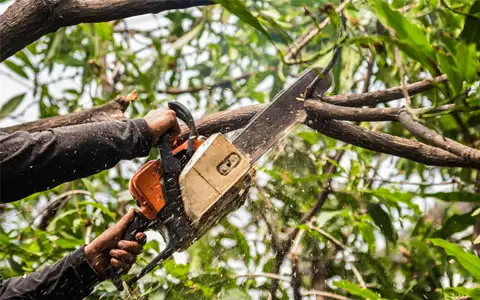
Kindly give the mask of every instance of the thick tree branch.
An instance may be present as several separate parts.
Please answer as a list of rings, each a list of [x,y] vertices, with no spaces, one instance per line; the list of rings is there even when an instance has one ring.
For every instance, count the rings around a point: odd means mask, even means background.
[[[476,149],[466,146],[450,139],[442,136],[418,122],[413,117],[408,111],[402,110],[399,114],[399,121],[418,139],[424,140],[433,145],[437,147],[445,150],[458,156],[463,158],[465,161],[470,162],[470,161],[476,165],[480,165],[480,151]]]
[[[65,115],[42,119],[9,127],[0,128],[0,131],[10,133],[17,131],[39,132],[50,128],[54,128],[79,124],[114,120],[125,119],[124,113],[131,101],[136,99],[136,93],[135,91],[126,96],[120,96],[103,105],[94,107],[86,110]]]
[[[447,151],[415,141],[378,132],[374,132],[348,123],[334,120],[324,120],[315,119],[307,121],[309,126],[319,132],[328,136],[356,146],[375,151],[405,158],[428,165],[451,167],[463,167],[480,169],[480,163],[471,163]]]
[[[316,116],[327,119],[345,120],[352,121],[368,122],[373,121],[373,122],[380,121],[398,121],[398,116],[402,109],[403,108],[364,108],[340,106],[331,104],[318,100],[307,100],[305,103],[305,109],[314,113]],[[448,111],[454,109],[455,105],[449,104],[448,105],[444,105],[431,109],[415,109],[414,112],[418,115],[424,113],[435,113]]]
[[[84,23],[90,23],[105,22],[150,13],[157,13],[168,10],[175,9],[180,9],[199,6],[213,4],[214,2],[210,0],[149,0],[139,1],[117,0],[72,0],[68,1],[54,0],[43,0],[39,1],[31,0],[19,0],[14,2],[0,18],[0,36],[2,40],[0,44],[0,61],[4,60],[38,39],[47,34],[55,31],[62,27]]]
[[[358,94],[349,94],[334,96],[323,96],[322,101],[341,106],[375,106],[376,104],[383,103],[398,99],[403,97],[403,91],[401,86],[398,86],[380,91]],[[413,95],[424,92],[431,89],[440,83],[446,82],[448,80],[446,75],[442,75],[432,79],[428,79],[407,85],[406,87],[408,91],[409,95]]]
[[[305,124],[326,135],[339,140],[374,151],[406,158],[424,164],[437,166],[460,167],[469,167],[480,168],[479,162],[471,163],[463,158],[436,147],[429,146],[420,142],[397,137],[382,133],[370,131],[351,124],[334,120],[324,120],[321,110],[319,117],[316,110],[310,110],[308,119]],[[253,116],[262,109],[263,104],[257,104],[212,114],[198,121],[198,128],[200,133],[207,136],[217,132],[230,132],[241,128],[246,125]],[[92,111],[101,110],[100,106],[76,114],[83,116],[76,121],[83,123],[109,119],[124,118],[122,108],[115,109],[116,114],[108,116],[102,113],[99,120],[91,117]],[[32,122],[27,129],[24,124],[0,129],[5,132],[12,132],[18,130],[38,131],[49,129],[52,125],[50,119]],[[377,102],[385,102],[393,99],[391,94],[384,91],[379,91],[360,95],[354,95],[354,102],[368,102],[369,97],[375,98]],[[423,81],[406,86],[416,91],[420,89],[424,91],[435,86],[427,81]],[[77,124],[72,119],[73,114],[56,117],[63,121],[54,124],[63,124],[59,126]],[[341,102],[336,99],[345,99],[344,95],[329,97],[333,102]],[[180,138],[186,138],[185,129]],[[306,103],[318,101],[318,100],[306,100]],[[400,88],[393,88],[388,90],[398,89],[402,98]],[[121,103],[127,104],[124,99]]]

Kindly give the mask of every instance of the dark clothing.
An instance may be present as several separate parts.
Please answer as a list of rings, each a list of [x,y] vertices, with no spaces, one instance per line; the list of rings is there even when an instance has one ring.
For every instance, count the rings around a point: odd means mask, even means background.
[[[40,271],[29,274],[25,278],[21,277],[12,278],[0,283],[0,299],[4,300],[17,299],[69,299],[67,300],[81,299],[90,294],[95,286],[102,281],[102,280],[91,267],[85,257],[84,247],[83,247],[69,254],[52,266],[46,267]]]
[[[76,125],[58,128],[36,133],[30,133],[21,131],[10,134],[0,133],[0,204],[19,200],[36,192],[47,190],[66,182],[92,175],[106,169],[113,167],[122,159],[129,159],[148,155],[151,146],[152,134],[146,122],[142,119],[136,120],[100,122],[96,123]]]
[[[37,133],[17,132],[10,134],[0,133],[0,204],[18,200],[37,192],[52,188],[62,183],[91,175],[114,166],[122,159],[129,159],[148,155],[152,143],[153,135],[146,122],[142,119],[135,120],[103,122],[77,125],[53,129]],[[0,299],[81,299],[90,294],[96,284],[102,280],[89,265],[82,247],[59,261],[54,265],[28,275],[24,277],[15,277],[0,283]]]

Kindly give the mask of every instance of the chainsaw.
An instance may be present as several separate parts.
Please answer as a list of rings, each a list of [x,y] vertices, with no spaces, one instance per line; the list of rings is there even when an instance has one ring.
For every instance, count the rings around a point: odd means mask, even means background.
[[[197,131],[194,119],[186,107],[177,102],[169,102],[168,105],[189,128],[188,140],[173,149],[170,134],[166,133],[159,139],[158,148],[161,159],[149,161],[136,172],[129,182],[129,189],[139,208],[122,236],[121,240],[135,240],[136,233],[148,230],[158,230],[166,241],[166,247],[134,277],[126,282],[129,287],[174,253],[187,248],[223,217],[242,206],[255,171],[254,166],[258,159],[276,145],[298,123],[305,121],[306,117],[302,100],[311,96],[319,98],[332,86],[333,80],[331,74],[319,68],[311,68],[302,73],[294,83],[277,94],[272,103],[256,114],[250,122],[231,141],[219,132],[207,138],[200,136]],[[111,278],[117,289],[124,290],[119,271],[112,269]]]

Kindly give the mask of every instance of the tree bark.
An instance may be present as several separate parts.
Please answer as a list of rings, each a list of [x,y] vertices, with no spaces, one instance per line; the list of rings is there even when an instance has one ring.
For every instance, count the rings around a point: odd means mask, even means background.
[[[11,133],[17,131],[38,132],[43,131],[48,129],[79,124],[114,120],[125,119],[124,113],[131,101],[133,101],[136,97],[136,93],[125,96],[120,96],[103,105],[82,111],[65,115],[42,119],[13,126],[2,128],[0,128],[1,132]]]
[[[149,13],[158,13],[166,10],[187,8],[205,5],[214,4],[212,0],[146,0],[140,1],[118,0],[71,0],[67,1],[57,0],[17,0],[10,6],[4,14],[0,16],[0,61],[4,60],[38,39],[47,34],[55,31],[62,27],[85,23],[105,22]]]

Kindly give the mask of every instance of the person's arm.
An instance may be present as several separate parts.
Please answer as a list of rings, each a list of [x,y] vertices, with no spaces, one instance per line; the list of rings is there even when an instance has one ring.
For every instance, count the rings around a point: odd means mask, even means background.
[[[143,119],[119,121],[100,122],[62,127],[36,133],[21,131],[10,134],[0,134],[0,202],[6,203],[18,200],[36,192],[47,190],[65,182],[92,175],[116,165],[120,160],[146,156],[155,140],[167,130],[171,128],[178,135],[179,129],[174,112],[166,109],[157,109],[146,115]]]
[[[22,277],[15,277],[0,283],[0,299],[4,300],[11,299],[67,299],[72,300],[81,299],[90,294],[95,286],[107,277],[107,270],[110,264],[119,269],[127,271],[136,260],[136,256],[142,251],[142,245],[146,239],[144,233],[137,233],[137,242],[129,241],[118,241],[127,224],[133,219],[134,214],[132,208],[117,224],[103,233],[91,243],[71,253],[53,265]]]

